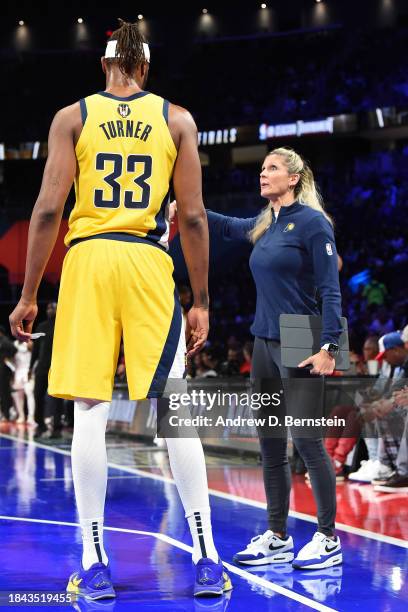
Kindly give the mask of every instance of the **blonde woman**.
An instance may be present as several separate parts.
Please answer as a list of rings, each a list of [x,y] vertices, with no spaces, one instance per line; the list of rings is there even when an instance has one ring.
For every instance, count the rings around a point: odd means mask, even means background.
[[[334,370],[340,332],[341,298],[339,287],[337,256],[331,219],[324,211],[311,169],[303,158],[292,149],[278,148],[269,153],[264,161],[260,175],[260,195],[269,202],[258,217],[250,219],[239,219],[207,211],[210,231],[225,239],[251,241],[254,246],[250,258],[250,266],[256,286],[257,298],[255,318],[251,330],[255,337],[251,371],[252,380],[274,380],[285,389],[287,413],[307,414],[316,409],[318,403],[322,401],[322,387],[317,379],[317,395],[308,393],[301,395],[301,400],[290,406],[287,379],[331,374]],[[294,542],[286,532],[291,482],[290,468],[288,464],[286,435],[276,437],[260,434],[269,528],[266,532],[253,538],[246,549],[236,554],[234,560],[239,563],[250,565],[290,562],[297,568],[319,569],[342,563],[340,539],[334,534],[336,503],[335,474],[321,438],[296,437],[296,432],[292,431],[292,439],[308,470],[317,507],[318,528],[311,541],[305,544],[294,559]],[[300,364],[298,368],[285,368],[281,363],[279,314],[320,314],[316,298],[316,289],[322,301],[323,328],[320,351]],[[304,369],[307,364],[311,366],[310,372]]]

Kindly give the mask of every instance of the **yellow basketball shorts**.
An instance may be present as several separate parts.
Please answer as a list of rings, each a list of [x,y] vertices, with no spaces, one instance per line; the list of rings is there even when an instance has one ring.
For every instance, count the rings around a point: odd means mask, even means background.
[[[86,398],[111,401],[121,339],[123,335],[126,370],[130,398],[134,400],[161,396],[166,381],[174,368],[177,352],[186,350],[182,335],[182,314],[173,278],[173,263],[171,257],[161,249],[140,239],[136,242],[99,237],[79,242],[70,248],[64,260],[57,310],[48,391],[50,395],[67,399]],[[179,366],[174,376],[182,377]]]

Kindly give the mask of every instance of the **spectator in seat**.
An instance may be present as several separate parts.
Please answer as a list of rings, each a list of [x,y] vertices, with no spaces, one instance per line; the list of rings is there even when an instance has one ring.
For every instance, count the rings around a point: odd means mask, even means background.
[[[381,307],[378,311],[370,326],[369,330],[371,334],[382,336],[386,334],[391,333],[395,328],[394,322],[392,317],[389,313],[385,307]]]
[[[399,367],[398,377],[394,380],[389,395],[382,400],[378,402],[374,409],[379,419],[380,431],[382,435],[380,449],[380,458],[383,463],[387,463],[394,472],[385,480],[379,479],[372,484],[375,484],[374,490],[387,493],[392,492],[408,492],[408,413],[407,390],[408,368],[408,326],[401,332],[395,332],[384,337],[384,358],[392,365]]]
[[[386,286],[382,283],[375,279],[372,279],[364,288],[362,295],[366,298],[368,307],[377,306],[383,306],[388,292]]]
[[[202,351],[202,363],[206,371],[200,376],[207,378],[212,377],[218,377],[219,360],[215,350],[207,348]]]
[[[246,341],[243,347],[243,361],[240,367],[240,374],[244,376],[249,376],[250,374],[252,357],[253,347],[253,341]]]

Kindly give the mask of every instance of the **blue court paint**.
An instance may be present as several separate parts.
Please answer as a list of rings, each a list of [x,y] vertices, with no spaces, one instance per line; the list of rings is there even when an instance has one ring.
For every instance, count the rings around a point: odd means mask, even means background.
[[[215,612],[265,610],[309,610],[313,608],[267,588],[267,581],[307,598],[312,603],[340,611],[361,610],[392,612],[407,609],[406,568],[408,564],[408,551],[400,547],[347,533],[341,533],[345,561],[344,566],[317,572],[293,571],[289,565],[271,566],[254,569],[242,568],[247,574],[232,577],[234,589],[229,599],[203,601],[191,599],[192,575],[190,553],[153,536],[106,531],[105,539],[118,596],[117,601],[100,609],[125,609],[187,611],[211,609]],[[1,460],[0,481],[0,515],[77,523],[69,456],[0,437]],[[0,538],[3,545],[0,578],[0,590],[64,590],[69,574],[77,568],[81,552],[80,530],[72,526],[54,525],[0,519]],[[165,534],[190,547],[191,539],[177,492],[174,484],[143,477],[129,479],[127,472],[111,468],[108,474],[116,478],[109,481],[105,524],[112,527]],[[211,500],[215,540],[224,561],[230,562],[233,555],[255,534],[265,529],[265,510],[213,496]],[[296,548],[302,546],[314,533],[314,524],[292,517],[289,521],[289,531],[294,536]],[[263,578],[262,585],[250,581],[250,575]],[[40,480],[55,477],[61,480]]]

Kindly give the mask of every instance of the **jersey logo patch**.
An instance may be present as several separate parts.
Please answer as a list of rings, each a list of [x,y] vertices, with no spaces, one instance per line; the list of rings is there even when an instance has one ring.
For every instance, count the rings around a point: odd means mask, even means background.
[[[333,254],[332,245],[330,243],[326,243],[326,251],[329,256],[332,256]]]
[[[283,232],[293,231],[292,230],[294,229],[295,225],[295,223],[288,223],[284,229]]]
[[[125,118],[130,115],[131,111],[129,105],[125,103],[122,103],[118,105],[117,110],[119,114],[122,118]]]

